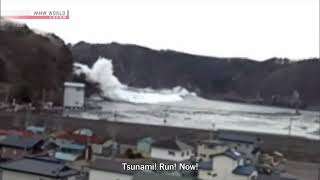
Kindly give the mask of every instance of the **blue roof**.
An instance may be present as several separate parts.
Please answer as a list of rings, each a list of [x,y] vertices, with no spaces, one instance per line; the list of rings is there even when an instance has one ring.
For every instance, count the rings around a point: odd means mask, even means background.
[[[240,175],[247,176],[251,175],[255,170],[256,172],[256,168],[254,166],[250,165],[240,165],[242,166],[237,166],[233,171],[234,174]]]
[[[199,163],[199,169],[206,170],[210,170],[208,171],[213,170],[213,161],[211,160],[207,161],[204,161]]]
[[[84,150],[86,146],[84,145],[77,144],[71,143],[73,144],[67,143],[62,145],[61,144],[61,148],[69,149],[76,150]]]
[[[54,157],[59,160],[70,161],[74,161],[78,159],[79,156],[80,158],[80,154],[62,153],[64,152],[56,152]]]

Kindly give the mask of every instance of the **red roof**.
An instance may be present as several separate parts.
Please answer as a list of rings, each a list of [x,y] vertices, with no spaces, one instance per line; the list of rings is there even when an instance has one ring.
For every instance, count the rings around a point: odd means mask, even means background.
[[[23,130],[7,129],[0,129],[0,135],[3,136],[12,135],[24,137],[32,137],[33,135],[33,133],[29,131]]]
[[[105,142],[106,138],[103,138],[95,136],[96,135],[91,136],[81,135],[68,132],[66,133],[64,133],[56,135],[55,137],[61,139],[69,140],[82,144],[89,144],[87,143],[94,144],[103,144]]]

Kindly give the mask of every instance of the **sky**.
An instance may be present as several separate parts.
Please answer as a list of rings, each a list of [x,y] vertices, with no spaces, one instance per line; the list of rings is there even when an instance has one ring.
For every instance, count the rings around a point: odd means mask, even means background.
[[[170,49],[194,54],[223,57],[245,57],[259,60],[263,60],[273,57],[285,57],[297,60],[305,58],[319,57],[319,0],[188,0],[60,0],[1,0],[1,10],[9,12],[39,11],[44,10],[70,10],[70,20],[19,20],[34,29],[54,33],[69,43],[76,43],[80,41],[86,41],[92,43],[104,43],[115,42],[141,45],[156,49]]]

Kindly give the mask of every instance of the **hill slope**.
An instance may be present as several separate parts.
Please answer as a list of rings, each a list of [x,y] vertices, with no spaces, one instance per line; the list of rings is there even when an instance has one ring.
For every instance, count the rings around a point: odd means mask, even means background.
[[[310,59],[297,62],[293,62],[287,59],[273,58],[262,62],[258,62],[253,60],[240,58],[223,58],[200,56],[166,50],[159,51],[139,46],[114,43],[106,44],[89,44],[84,42],[80,42],[70,47],[75,61],[86,64],[92,65],[99,56],[102,56],[113,60],[115,75],[124,83],[136,87],[169,88],[179,85],[196,92],[203,97],[232,100],[237,101],[250,102],[288,106],[292,105],[292,95],[295,89],[299,92],[301,101],[300,106],[306,105],[313,106],[320,104],[320,78],[317,76],[320,71],[320,63],[319,59]]]
[[[62,92],[63,83],[72,71],[72,54],[62,40],[57,37],[53,34],[42,35],[31,30],[26,25],[16,24],[1,19],[0,32],[0,83],[1,87],[0,94],[0,101],[4,99],[2,98],[9,95],[11,100],[15,97],[18,101],[31,101],[35,102],[42,99],[43,92],[46,92],[46,100],[53,101],[57,103],[61,103]]]

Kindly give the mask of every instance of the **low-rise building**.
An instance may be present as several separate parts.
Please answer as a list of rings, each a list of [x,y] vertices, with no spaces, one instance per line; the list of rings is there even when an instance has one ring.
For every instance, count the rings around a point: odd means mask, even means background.
[[[203,161],[199,163],[199,167],[198,178],[204,180],[252,180],[258,176],[257,172],[254,166],[245,163],[241,153],[238,152],[234,150],[229,149],[223,153],[215,155],[211,159],[207,161]]]
[[[249,135],[240,133],[228,132],[219,132],[217,138],[218,140],[227,144],[229,148],[234,149],[243,154],[245,159],[246,158],[249,159],[255,162],[257,161],[259,154],[259,139],[254,135]]]
[[[229,148],[227,145],[227,144],[217,140],[202,140],[204,141],[200,141],[197,146],[197,159],[201,161],[209,161],[215,155],[220,154],[224,152]]]
[[[85,145],[77,144],[70,144],[66,143],[60,146],[60,147],[55,153],[54,157],[57,159],[65,161],[71,161],[69,162],[75,161],[81,159],[85,159],[86,153],[86,147]]]
[[[44,142],[42,139],[29,137],[11,136],[7,136],[6,138],[0,141],[0,152],[1,158],[6,159],[18,159],[28,155],[31,155],[36,154],[41,152],[42,150],[41,148]]]
[[[64,164],[60,162],[41,158],[41,159],[34,158],[26,158],[18,160],[0,164],[0,168],[2,171],[2,180],[76,180],[76,176],[80,173],[79,172],[70,168]]]
[[[187,160],[194,156],[194,148],[191,146],[187,144],[176,138],[177,139],[172,139],[160,141],[158,141],[152,144],[151,151],[151,158],[161,159],[174,161],[178,161],[178,162]]]
[[[89,167],[89,180],[132,180],[133,176],[136,172],[137,171],[133,171],[125,170],[123,167],[122,162],[114,160],[100,159],[96,159]]]

